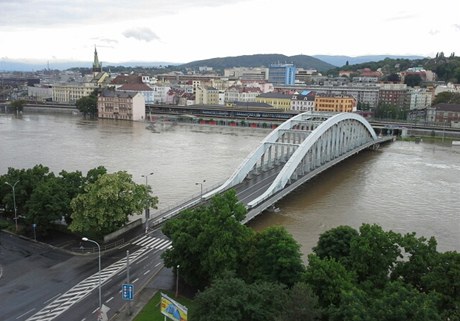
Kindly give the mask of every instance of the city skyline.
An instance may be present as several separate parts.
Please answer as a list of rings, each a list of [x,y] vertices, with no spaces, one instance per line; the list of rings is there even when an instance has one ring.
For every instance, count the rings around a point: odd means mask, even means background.
[[[346,55],[352,57],[366,55],[414,55],[430,57],[442,51],[447,55],[460,52],[460,22],[459,18],[460,4],[459,0],[443,0],[436,6],[426,1],[402,1],[390,0],[378,7],[374,4],[354,0],[346,2],[336,1],[309,3],[298,0],[287,0],[280,3],[257,0],[196,0],[184,1],[102,0],[94,2],[84,0],[69,2],[50,0],[41,1],[25,0],[3,0],[0,21],[0,40],[2,44],[0,55],[1,60],[46,61],[52,62],[71,61],[90,61],[96,45],[101,62],[115,63],[131,61],[181,63],[212,58],[257,54],[312,55]]]

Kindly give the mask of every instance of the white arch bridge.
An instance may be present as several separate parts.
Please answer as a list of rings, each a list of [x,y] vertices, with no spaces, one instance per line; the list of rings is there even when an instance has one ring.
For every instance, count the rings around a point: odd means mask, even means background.
[[[270,207],[293,190],[321,172],[364,149],[371,148],[378,148],[381,143],[393,140],[393,136],[378,137],[372,127],[362,116],[352,113],[338,113],[333,114],[308,112],[300,114],[286,121],[270,133],[260,144],[241,164],[224,184],[217,188],[210,191],[203,195],[204,200],[232,188],[236,189],[239,200],[248,207],[248,213],[244,223],[249,221],[266,209]],[[186,208],[195,206],[203,200],[198,198],[175,208],[177,212]],[[175,215],[174,208],[168,213],[161,214],[161,220]]]

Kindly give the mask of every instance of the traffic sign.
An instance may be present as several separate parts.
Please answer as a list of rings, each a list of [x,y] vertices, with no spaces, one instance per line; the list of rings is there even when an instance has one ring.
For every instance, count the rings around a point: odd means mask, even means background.
[[[133,300],[134,294],[134,285],[132,284],[123,284],[122,287],[122,296],[123,300]]]

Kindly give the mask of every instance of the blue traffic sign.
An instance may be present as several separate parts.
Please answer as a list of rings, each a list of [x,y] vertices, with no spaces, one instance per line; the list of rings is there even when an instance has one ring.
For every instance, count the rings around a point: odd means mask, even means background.
[[[122,296],[123,300],[133,300],[134,294],[134,285],[132,284],[123,284],[122,287]]]

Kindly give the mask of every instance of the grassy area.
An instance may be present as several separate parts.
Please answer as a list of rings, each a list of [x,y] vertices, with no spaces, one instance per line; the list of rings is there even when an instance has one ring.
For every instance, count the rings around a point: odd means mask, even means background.
[[[164,321],[164,315],[160,311],[160,306],[161,294],[159,290],[153,297],[148,304],[144,306],[144,307],[134,320],[135,321]],[[193,301],[184,297],[179,296],[178,298],[174,298],[174,293],[167,291],[161,291],[181,304],[187,307],[189,311],[193,305]]]

